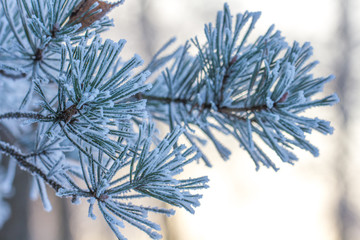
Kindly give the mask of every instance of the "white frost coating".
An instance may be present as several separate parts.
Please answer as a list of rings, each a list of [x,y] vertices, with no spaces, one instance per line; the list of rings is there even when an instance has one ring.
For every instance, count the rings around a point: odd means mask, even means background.
[[[91,92],[87,92],[83,93],[82,97],[80,101],[77,105],[78,109],[80,109],[85,103],[89,102],[94,101],[99,94],[99,90],[97,89],[95,89],[95,90]]]
[[[2,152],[6,154],[6,155],[10,155],[6,152],[10,152],[10,151],[21,155],[21,150],[18,148],[14,146],[10,145],[7,143],[0,141],[0,152]]]
[[[141,74],[141,77],[138,83],[137,83],[139,87],[143,86],[146,80],[149,75],[145,74],[147,73],[142,73],[144,74]]]
[[[125,226],[123,222],[119,219],[113,216],[106,208],[103,203],[100,202],[99,205],[101,206],[100,209],[101,209],[106,220],[112,224],[116,225],[122,228],[126,227]]]
[[[136,82],[137,83],[134,83],[132,88],[135,89],[137,89],[143,85],[141,84],[140,84]]]
[[[103,92],[104,96],[104,98],[108,98],[112,95],[111,94],[109,90],[107,90]]]
[[[104,116],[103,107],[100,107],[100,115],[103,119]]]
[[[136,66],[140,66],[143,65],[144,61],[143,60],[138,54],[134,54],[134,57],[133,57],[136,61]]]
[[[93,3],[89,9],[89,11],[93,10],[94,9],[98,6],[100,5],[98,4],[100,3],[96,2],[94,4]]]
[[[306,103],[307,100],[305,96],[304,95],[304,91],[300,91],[299,90],[298,95],[297,101],[299,104]]]
[[[113,108],[115,103],[111,100],[109,101],[108,102],[108,106],[109,108]]]
[[[266,97],[266,104],[267,108],[271,109],[272,107],[273,109],[273,105],[274,103],[270,97]]]
[[[97,195],[97,197],[101,197],[99,196],[104,193],[102,192],[107,189],[110,185],[107,179],[103,178],[105,179],[101,179],[101,182],[98,188]]]
[[[49,139],[50,140],[54,140],[59,134],[61,129],[57,127],[53,128],[49,131],[47,132],[46,133],[46,134]]]
[[[264,112],[266,111],[262,112],[262,114],[266,116],[268,118],[275,122],[279,121],[280,119],[280,118],[279,114],[274,114],[270,112]]]
[[[252,127],[250,119],[248,117],[247,122],[247,128],[248,134],[249,150],[252,151],[253,151],[254,147],[254,144],[252,136]]]
[[[90,204],[88,213],[88,217],[89,217],[94,220],[96,220],[96,216],[93,212],[94,208],[94,203],[95,205],[96,199],[94,197],[90,197],[92,198],[88,199],[89,204]]]
[[[205,98],[204,94],[205,94],[203,90],[202,92],[198,93],[197,92],[196,98],[198,105],[200,105],[201,106],[204,102],[204,98]]]
[[[43,206],[45,210],[45,211],[50,212],[52,210],[52,206],[50,202],[46,191],[46,187],[44,181],[40,180],[38,181],[39,185],[38,184],[40,192],[39,191],[43,205]]]
[[[286,76],[284,76],[290,80],[288,81],[293,81],[293,80],[295,76],[295,70],[296,70],[295,66],[291,65],[287,67],[286,72]]]
[[[66,83],[65,85],[64,83],[64,86],[68,92],[72,92],[73,90],[73,86],[70,84]]]
[[[280,61],[276,61],[275,67],[274,68],[271,73],[271,77],[274,79],[277,79],[279,75],[280,63]]]
[[[330,105],[331,106],[339,102],[340,100],[337,94],[334,94],[330,96],[332,97]]]
[[[32,178],[30,189],[29,195],[31,200],[36,201],[39,195],[39,193],[38,188],[36,182],[34,178]]]

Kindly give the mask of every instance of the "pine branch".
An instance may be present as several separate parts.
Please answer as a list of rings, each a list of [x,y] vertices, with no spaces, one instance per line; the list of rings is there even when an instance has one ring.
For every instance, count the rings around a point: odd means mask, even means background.
[[[242,107],[234,108],[222,106],[218,104],[213,105],[209,103],[204,103],[200,105],[196,104],[196,105],[193,104],[194,100],[181,98],[162,97],[158,96],[153,96],[145,94],[136,94],[136,98],[140,100],[141,99],[146,99],[150,104],[154,104],[153,101],[156,102],[160,102],[168,104],[173,103],[178,104],[182,104],[192,108],[193,111],[196,107],[199,110],[210,110],[214,109],[214,105],[216,107],[216,111],[228,114],[245,113],[250,112],[254,112],[263,110],[267,110],[272,109],[267,106],[268,105],[263,105],[246,107]],[[276,109],[276,104],[283,102],[281,99],[277,102],[273,104]]]
[[[205,43],[201,44],[196,37],[171,53],[161,56],[174,39],[166,43],[142,72],[137,69],[143,62],[138,55],[125,62],[120,56],[126,40],[115,42],[108,40],[102,41],[97,34],[113,25],[111,20],[105,16],[113,7],[123,2],[110,3],[100,0],[20,0],[14,1],[0,0],[0,77],[16,79],[28,77],[30,86],[21,105],[29,112],[8,112],[0,114],[0,120],[11,119],[26,119],[30,122],[38,122],[28,130],[34,133],[33,153],[23,154],[20,150],[4,141],[0,141],[0,152],[14,158],[22,169],[33,175],[45,209],[51,210],[44,181],[53,188],[58,196],[72,196],[75,203],[79,198],[86,198],[89,203],[89,217],[94,218],[93,208],[96,202],[104,218],[119,240],[125,239],[117,227],[124,227],[123,220],[146,232],[152,240],[161,238],[159,226],[146,218],[149,212],[172,215],[175,211],[153,207],[145,207],[132,204],[133,199],[152,197],[177,207],[181,207],[192,213],[199,204],[200,194],[193,194],[197,190],[207,188],[208,177],[177,179],[184,166],[202,158],[207,166],[212,166],[201,148],[206,141],[198,136],[199,130],[211,141],[223,159],[228,159],[231,153],[227,146],[218,139],[218,133],[231,135],[250,155],[258,169],[262,165],[278,170],[268,155],[268,150],[276,153],[282,161],[292,164],[297,158],[292,151],[296,147],[304,149],[317,156],[319,151],[305,138],[313,129],[327,135],[333,130],[328,121],[300,116],[302,112],[313,107],[332,105],[339,100],[335,94],[318,99],[316,95],[333,76],[314,78],[310,72],[318,62],[308,62],[313,50],[308,43],[301,45],[296,42],[290,45],[273,26],[251,44],[247,41],[260,16],[260,12],[238,14],[233,18],[227,4],[219,11],[214,25],[210,23],[205,26]],[[170,133],[163,139],[153,139],[155,129],[152,119],[164,122],[170,127]],[[168,66],[150,85],[145,83],[151,72],[155,72],[163,66]],[[79,155],[73,163],[64,154],[71,152],[78,150]],[[182,133],[190,144],[189,149],[177,142]],[[191,45],[198,49],[195,57],[189,53]],[[39,104],[34,106],[33,96]]]
[[[224,10],[218,13],[216,25],[209,24],[205,26],[206,44],[200,44],[197,38],[192,40],[193,45],[198,49],[198,55],[192,56],[188,53],[189,43],[185,44],[181,53],[176,56],[175,62],[170,68],[165,70],[155,81],[151,90],[136,97],[147,99],[148,103],[147,108],[155,119],[166,122],[170,126],[176,124],[186,126],[189,131],[187,137],[191,143],[195,144],[196,133],[192,127],[197,126],[213,143],[225,160],[229,158],[230,152],[217,138],[215,131],[227,134],[231,134],[250,155],[258,168],[260,162],[266,166],[277,169],[264,152],[253,141],[253,135],[258,135],[263,142],[276,152],[281,160],[289,164],[298,159],[292,152],[294,146],[310,151],[315,156],[319,155],[317,149],[305,139],[305,133],[310,132],[314,129],[324,134],[332,133],[333,129],[329,126],[329,122],[323,120],[306,118],[298,114],[312,107],[334,105],[338,100],[336,93],[321,99],[313,100],[314,95],[323,90],[323,85],[333,79],[333,76],[322,78],[314,78],[309,72],[313,69],[317,62],[306,63],[312,54],[312,47],[307,43],[301,46],[296,41],[291,47],[285,42],[279,31],[274,32],[273,26],[253,43],[245,43],[260,15],[259,13],[250,13],[238,14],[233,28],[229,7],[225,3]],[[203,156],[205,163],[209,165],[207,159]]]
[[[18,163],[21,168],[26,171],[32,174],[33,175],[40,177],[42,179],[52,187],[56,192],[60,190],[62,188],[64,188],[61,184],[51,179],[40,169],[38,167],[27,161],[27,159],[33,156],[33,154],[26,155],[22,154],[20,150],[17,148],[2,141],[0,141],[0,151],[7,155],[12,157],[17,160]]]
[[[55,120],[54,117],[50,116],[45,116],[41,114],[37,113],[27,112],[10,112],[8,113],[0,114],[0,120],[3,119],[30,119],[45,122],[51,122]]]
[[[150,126],[141,125],[138,139],[134,145],[128,145],[119,155],[117,159],[112,159],[100,152],[97,154],[92,153],[87,155],[80,153],[80,161],[84,179],[87,190],[82,189],[74,183],[73,189],[63,189],[58,192],[58,196],[79,196],[88,198],[89,205],[89,217],[95,219],[96,217],[93,212],[95,202],[97,202],[100,210],[109,225],[119,239],[125,239],[117,229],[123,226],[122,220],[128,222],[146,233],[153,239],[160,239],[161,235],[156,232],[160,230],[160,227],[147,219],[147,212],[153,212],[163,214],[169,216],[174,214],[174,210],[163,209],[133,205],[130,200],[150,197],[158,199],[177,207],[182,207],[194,214],[194,207],[198,207],[201,195],[192,193],[192,191],[207,188],[208,177],[203,177],[177,180],[177,175],[182,172],[183,167],[192,162],[197,160],[199,156],[193,148],[186,149],[185,146],[174,146],[182,133],[181,129],[177,127],[174,131],[167,135],[154,149],[150,151],[151,137],[153,135],[154,127]],[[121,176],[117,175],[118,171],[126,167],[130,168],[130,171]],[[92,157],[97,155],[97,160]],[[95,160],[98,164],[94,164]]]
[[[271,109],[265,104],[257,106],[243,107],[234,108],[222,106],[220,104],[216,104],[204,103],[200,105],[196,104],[193,104],[194,100],[181,98],[162,97],[158,96],[153,96],[145,94],[140,94],[135,95],[137,99],[146,99],[150,105],[158,105],[153,102],[159,102],[169,104],[173,103],[176,104],[180,104],[184,105],[188,109],[190,114],[194,110],[201,112],[205,110],[221,113],[225,114],[231,117],[233,117],[239,120],[245,121],[248,119],[242,115],[248,113],[252,113],[265,110],[264,111],[268,110],[275,109],[277,104],[284,101],[280,99],[277,103],[276,101]]]

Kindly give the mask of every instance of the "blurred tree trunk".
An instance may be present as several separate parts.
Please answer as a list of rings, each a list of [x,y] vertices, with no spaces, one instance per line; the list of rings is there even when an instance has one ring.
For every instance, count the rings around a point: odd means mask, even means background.
[[[30,178],[28,174],[24,172],[17,168],[17,172],[14,183],[15,192],[14,196],[10,199],[8,199],[11,209],[11,217],[6,221],[4,225],[0,231],[0,240],[30,240],[29,231],[28,219],[29,213],[28,207],[29,203],[29,183]]]
[[[335,214],[338,237],[339,240],[343,240],[358,239],[354,234],[354,229],[359,226],[358,216],[354,207],[351,202],[350,194],[352,191],[352,183],[348,178],[351,162],[351,158],[349,154],[351,150],[349,142],[353,131],[351,130],[352,122],[351,110],[354,108],[352,96],[355,84],[352,66],[353,62],[354,38],[353,23],[351,17],[353,12],[352,8],[353,0],[338,0],[339,22],[335,45],[338,52],[336,56],[335,68],[336,82],[336,91],[342,101],[338,106],[339,125],[338,132],[337,154],[334,166],[335,174],[338,186],[338,198],[336,201],[336,210]]]
[[[73,240],[73,238],[70,229],[70,223],[71,225],[70,219],[69,208],[68,203],[69,205],[69,199],[63,198],[59,198],[57,202],[58,202],[59,212],[59,220],[61,228],[58,240]]]

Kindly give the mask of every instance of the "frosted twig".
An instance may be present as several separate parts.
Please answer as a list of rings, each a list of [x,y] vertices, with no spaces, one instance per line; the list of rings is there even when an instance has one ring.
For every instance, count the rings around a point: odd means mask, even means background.
[[[21,167],[27,171],[32,174],[40,177],[41,178],[51,186],[56,192],[60,190],[58,189],[64,188],[62,185],[57,182],[53,180],[48,178],[46,174],[40,169],[31,163],[26,160],[26,159],[30,157],[32,155],[25,155],[21,153],[20,149],[14,146],[2,141],[0,141],[0,152],[4,152],[3,153],[12,157],[17,160],[18,163],[20,167]]]
[[[0,114],[0,119],[14,119],[12,118],[19,119],[31,119],[43,121],[50,122],[54,120],[54,117],[50,116],[45,116],[41,114],[30,112],[8,112],[10,113]]]

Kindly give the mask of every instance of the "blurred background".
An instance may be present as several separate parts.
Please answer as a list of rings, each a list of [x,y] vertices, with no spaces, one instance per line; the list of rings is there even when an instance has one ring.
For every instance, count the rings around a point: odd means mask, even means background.
[[[232,13],[251,11],[261,11],[262,15],[252,34],[254,37],[264,33],[272,23],[290,43],[295,40],[301,43],[310,41],[315,50],[313,60],[321,61],[313,72],[315,76],[335,75],[336,79],[324,90],[326,94],[336,91],[342,102],[332,108],[315,109],[306,113],[330,120],[335,128],[334,135],[328,136],[314,133],[309,138],[320,150],[320,157],[316,158],[302,152],[298,153],[300,161],[293,166],[277,163],[280,168],[279,173],[262,167],[257,173],[250,157],[235,144],[229,148],[233,151],[230,161],[224,162],[215,154],[210,154],[214,168],[207,168],[201,164],[191,166],[184,171],[190,176],[208,175],[210,179],[210,188],[203,192],[201,203],[194,216],[182,209],[177,209],[176,215],[167,219],[154,215],[152,219],[161,223],[165,240],[261,240],[265,239],[288,240],[360,240],[360,165],[358,148],[360,144],[359,111],[359,97],[358,90],[360,77],[356,70],[360,64],[359,42],[360,16],[360,0],[228,0]],[[147,63],[156,51],[172,37],[176,36],[178,46],[196,35],[202,40],[204,23],[214,22],[218,10],[222,10],[224,2],[219,0],[127,0],[123,5],[113,10],[110,15],[114,19],[115,27],[103,34],[103,38],[110,38],[114,40],[124,39],[128,42],[123,53],[125,59],[137,52]],[[52,197],[53,211],[49,213],[45,212],[40,201],[27,203],[26,174],[17,171],[21,174],[16,181],[16,194],[23,194],[23,202],[9,201],[12,206],[13,218],[8,221],[0,232],[0,239],[61,240],[91,240],[102,239],[111,240],[116,239],[99,214],[98,220],[94,221],[87,217],[88,204],[84,201],[80,206],[73,206],[68,199],[64,200]],[[123,232],[131,240],[149,239],[147,235],[131,227],[127,227]],[[18,234],[16,238],[9,238],[14,232]],[[209,146],[207,152],[214,151]]]

